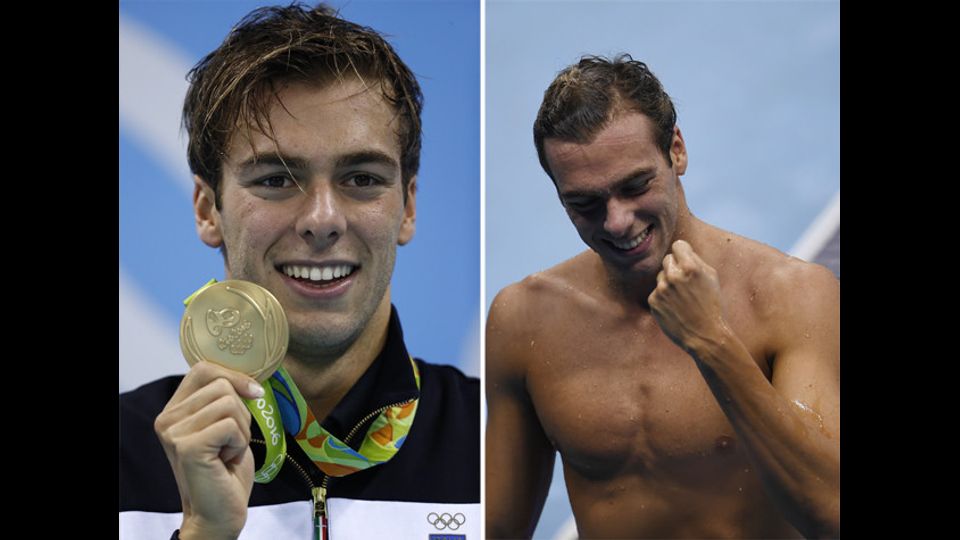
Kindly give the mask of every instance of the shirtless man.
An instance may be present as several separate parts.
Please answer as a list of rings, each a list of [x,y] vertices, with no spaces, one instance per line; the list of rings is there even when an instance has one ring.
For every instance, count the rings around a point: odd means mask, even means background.
[[[591,249],[502,290],[492,304],[487,325],[487,536],[494,538],[531,537],[550,485],[555,453],[560,452],[570,501],[580,535],[585,538],[760,538],[837,537],[839,532],[839,282],[828,269],[793,258],[765,245],[714,227],[696,218],[687,207],[679,177],[685,173],[688,157],[671,100],[644,64],[624,55],[612,60],[588,56],[560,73],[546,92],[533,130],[539,157],[579,235]]]

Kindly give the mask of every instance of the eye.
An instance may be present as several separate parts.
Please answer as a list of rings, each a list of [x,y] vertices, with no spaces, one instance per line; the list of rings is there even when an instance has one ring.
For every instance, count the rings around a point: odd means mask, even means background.
[[[640,195],[648,191],[652,178],[638,182],[634,184],[628,185],[623,188],[622,193],[627,196],[635,196]]]
[[[290,178],[284,175],[273,175],[258,181],[258,184],[270,188],[284,188],[291,187],[295,184]]]
[[[593,199],[589,200],[582,200],[566,201],[566,206],[572,210],[582,214],[586,214],[596,210],[598,207],[598,201]]]
[[[351,176],[347,179],[347,184],[354,187],[369,187],[378,185],[382,183],[378,178],[372,175],[363,173],[359,173]]]

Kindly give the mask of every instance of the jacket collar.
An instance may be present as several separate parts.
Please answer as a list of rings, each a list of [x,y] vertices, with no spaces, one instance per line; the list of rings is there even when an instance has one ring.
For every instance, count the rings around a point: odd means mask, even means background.
[[[391,303],[391,311],[386,340],[384,347],[370,366],[324,420],[322,426],[334,435],[342,440],[364,417],[381,408],[420,397],[411,363],[410,356],[404,344],[402,330],[396,308]]]

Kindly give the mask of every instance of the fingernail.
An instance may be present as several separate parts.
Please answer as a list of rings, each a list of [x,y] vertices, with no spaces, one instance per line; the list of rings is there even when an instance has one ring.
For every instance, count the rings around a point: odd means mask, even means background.
[[[250,394],[252,394],[254,398],[259,398],[264,395],[264,391],[263,387],[259,384],[255,382],[251,382],[249,385],[249,390]]]

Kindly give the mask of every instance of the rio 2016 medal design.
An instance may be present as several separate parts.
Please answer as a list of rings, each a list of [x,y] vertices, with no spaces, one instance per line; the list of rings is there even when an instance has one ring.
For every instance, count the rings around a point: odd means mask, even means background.
[[[239,280],[229,280],[218,283],[209,283],[187,299],[185,312],[180,326],[180,342],[182,351],[187,361],[191,366],[200,361],[209,361],[250,376],[262,383],[268,379],[279,366],[285,356],[289,335],[288,324],[281,305],[269,291],[253,283]]]
[[[208,361],[246,374],[263,384],[279,368],[285,356],[289,339],[289,329],[285,314],[278,300],[266,289],[250,282],[239,280],[229,280],[222,282],[211,280],[184,301],[186,308],[180,327],[180,344],[185,358],[190,366],[202,361]],[[271,384],[264,384],[263,398],[243,400],[264,435],[266,446],[266,457],[262,466],[255,474],[255,482],[268,483],[278,474],[286,456],[286,440],[283,434],[283,424]]]

